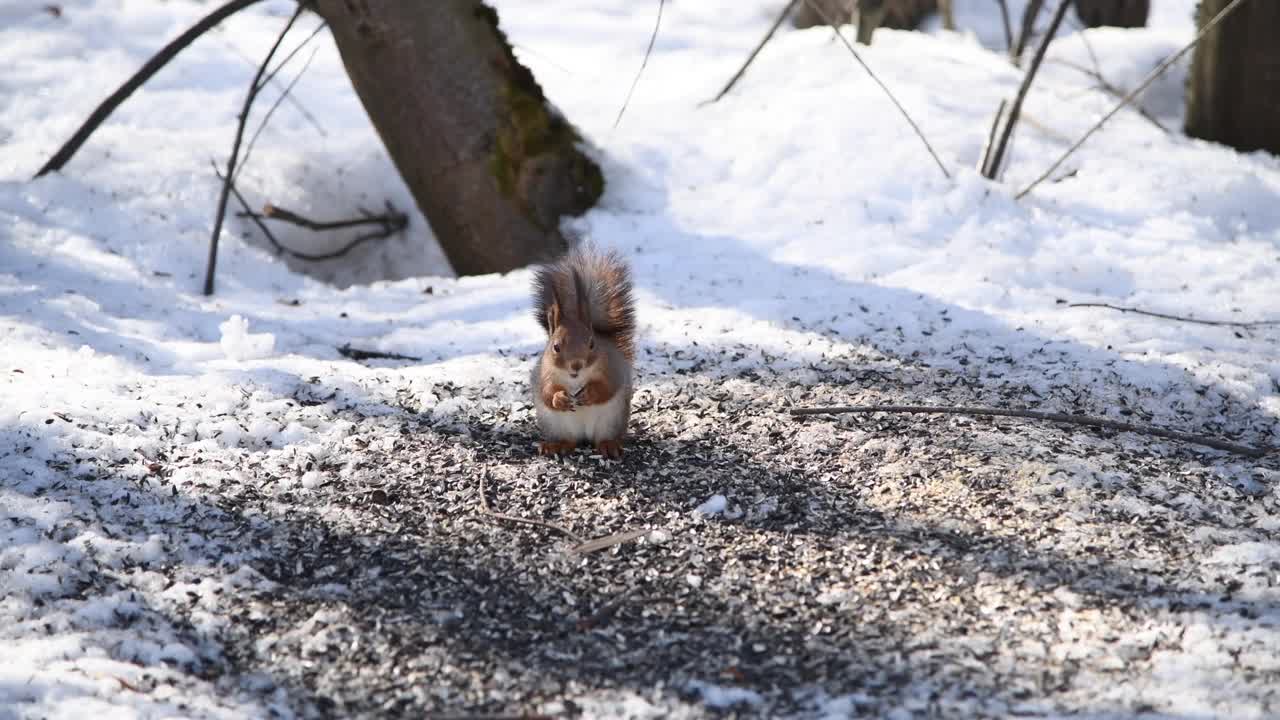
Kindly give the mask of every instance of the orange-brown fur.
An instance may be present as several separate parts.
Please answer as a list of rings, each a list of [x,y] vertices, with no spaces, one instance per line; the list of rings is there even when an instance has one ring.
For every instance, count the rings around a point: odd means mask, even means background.
[[[556,434],[577,433],[591,441],[602,455],[619,458],[629,410],[635,323],[627,267],[616,253],[599,253],[589,246],[577,249],[558,262],[541,268],[534,277],[534,303],[536,316],[548,334],[547,344],[533,374],[534,391],[542,407],[538,409],[539,424],[549,435],[539,448],[543,454],[563,452],[578,444]],[[583,407],[600,406],[599,412],[582,416],[568,415]],[[626,392],[620,408],[612,400],[622,391]],[[616,437],[598,435],[618,433]]]

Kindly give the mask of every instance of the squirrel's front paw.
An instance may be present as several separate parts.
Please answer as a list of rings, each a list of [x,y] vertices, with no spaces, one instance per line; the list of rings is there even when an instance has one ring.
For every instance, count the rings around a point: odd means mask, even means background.
[[[552,396],[550,405],[554,410],[563,411],[572,411],[575,406],[575,400],[566,391],[562,390],[557,392]]]

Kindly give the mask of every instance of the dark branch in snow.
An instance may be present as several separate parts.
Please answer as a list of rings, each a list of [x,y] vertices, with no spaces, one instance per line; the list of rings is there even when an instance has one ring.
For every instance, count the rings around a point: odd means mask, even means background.
[[[1108,81],[1099,70],[1093,70],[1068,60],[1055,58],[1048,61],[1074,69],[1092,78],[1097,84],[1097,88],[1118,99],[1123,98],[1125,93],[1122,89]],[[1158,119],[1145,109],[1142,105],[1138,104],[1135,108],[1139,115],[1166,134],[1170,133],[1169,129],[1162,124]]]
[[[314,49],[303,66],[295,76],[285,87],[272,105],[265,114],[248,143],[236,174],[237,178],[247,164],[258,138],[264,130],[273,115],[282,102],[287,98],[291,98],[291,93],[296,84],[306,72],[315,56],[316,52]],[[299,51],[313,40],[327,25],[327,21],[322,21],[312,32],[309,36],[290,52],[262,82],[264,87],[274,81],[276,76],[283,68]]]
[[[832,29],[836,36],[845,46],[859,65],[865,70],[872,79],[885,93],[918,136],[946,178],[950,179],[950,174],[919,127],[888,88],[862,59],[854,47],[840,31],[839,27],[820,5],[812,0],[805,0],[806,4],[820,16]]]
[[[1030,410],[972,407],[922,406],[870,405],[825,408],[797,408],[790,411],[792,416],[801,416],[825,414],[871,413],[941,414],[1012,417],[1040,420],[1082,426],[1098,427],[1164,438],[1208,447],[1259,459],[1277,448],[1245,446],[1205,436],[1146,425],[1139,425],[1090,416],[1043,412]]]
[[[387,201],[385,213],[375,215],[361,208],[362,217],[333,221],[316,221],[283,208],[268,203],[260,214],[249,209],[233,185],[232,189],[244,208],[237,216],[251,218],[264,232],[277,250],[301,259],[312,261],[320,261],[334,259],[342,256],[369,240],[384,239],[404,230],[408,225],[408,215],[399,211]],[[324,253],[306,253],[285,247],[267,230],[263,220],[277,220],[318,232],[370,225],[377,228],[361,235],[337,250]]]
[[[630,87],[613,125],[614,129],[618,126],[628,106],[633,93],[647,64],[654,47],[661,23],[663,10],[665,4],[665,0],[659,0],[659,5],[656,19],[654,27],[640,67]]]
[[[987,140],[982,149],[978,171],[985,177],[989,177],[987,164],[990,159],[992,148],[995,142],[997,133],[1000,127],[1001,121],[1004,117],[1007,104],[1007,100],[1001,100],[998,106],[997,111],[992,121]]]
[[[800,0],[790,0],[779,14],[770,28],[755,48],[750,53],[743,64],[714,98],[706,104],[711,104],[720,100],[735,86],[758,55],[772,38]]]
[[[233,181],[229,185],[230,191],[242,208],[237,217],[246,217],[253,221],[277,252],[310,261],[323,261],[340,257],[367,241],[375,239],[383,239],[403,230],[409,224],[407,215],[398,211],[388,201],[386,214],[375,215],[363,210],[363,217],[339,221],[325,222],[314,221],[287,210],[268,204],[262,213],[254,212]],[[359,236],[339,249],[324,253],[308,253],[291,249],[282,244],[263,220],[276,219],[317,231],[339,229],[364,225],[376,225],[378,229]],[[226,179],[214,163],[214,171],[217,177],[225,183]]]
[[[1044,4],[1044,0],[1029,0],[1028,4],[1024,10],[1021,22],[1020,32],[1016,42],[1010,49],[1012,62],[1016,65],[1020,64],[1021,57],[1034,32],[1035,22]]]
[[[988,179],[996,179],[1003,164],[1012,133],[1020,117],[1022,105],[1050,44],[1071,4],[1070,0],[1062,0],[1058,7],[1025,75],[1007,115],[998,142],[989,149],[989,157],[983,162],[984,174]]]
[[[1096,123],[1040,176],[1015,196],[1019,199],[1030,193],[1039,184],[1050,177],[1064,161],[1080,147],[1113,116],[1129,103],[1172,65],[1199,43],[1202,38],[1238,7],[1242,4],[1245,0],[1233,0],[1199,30],[1195,38],[1176,53],[1172,55],[1155,68],[1147,77],[1132,90],[1109,112]]]
[[[155,54],[131,77],[97,107],[73,135],[36,174],[37,178],[63,167],[109,115],[132,94],[179,53],[206,32],[231,15],[259,1],[257,0],[231,0],[206,16]]]
[[[1013,39],[1010,18],[1006,0],[996,0],[1000,8],[1005,40],[1006,40],[1006,51],[1012,53],[1013,45]]]
[[[231,153],[228,160],[214,220],[214,227],[211,234],[209,252],[203,289],[204,295],[213,295],[218,243],[225,216],[227,202],[236,173],[236,166],[243,137],[251,106],[265,84],[263,79],[270,61],[279,48],[285,37],[306,7],[306,3],[299,3],[293,14],[279,35],[258,69],[248,91],[239,116]]]
[[[1245,328],[1250,328],[1272,326],[1280,326],[1280,320],[1242,321],[1207,320],[1175,315],[1104,303],[1071,303],[1066,306],[1072,308],[1103,308],[1118,311],[1124,313],[1132,313],[1157,318],[1203,325]]]
[[[351,347],[349,343],[337,348],[337,350],[341,356],[357,361],[373,359],[384,359],[415,362],[421,362],[422,358],[395,353],[361,349]]]

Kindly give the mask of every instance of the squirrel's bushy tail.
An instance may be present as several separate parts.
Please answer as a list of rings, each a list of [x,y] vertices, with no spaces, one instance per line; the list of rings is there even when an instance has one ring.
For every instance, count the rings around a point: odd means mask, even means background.
[[[625,260],[615,250],[601,251],[589,243],[581,242],[558,261],[537,268],[533,280],[534,312],[537,320],[547,332],[547,309],[559,298],[564,312],[571,312],[577,305],[577,290],[580,286],[585,292],[594,332],[610,338],[628,360],[634,359],[635,316],[630,273]],[[574,280],[575,273],[581,282]]]

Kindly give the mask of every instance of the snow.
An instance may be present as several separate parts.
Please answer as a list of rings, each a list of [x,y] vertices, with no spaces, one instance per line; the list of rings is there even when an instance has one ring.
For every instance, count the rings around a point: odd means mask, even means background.
[[[29,179],[102,97],[168,39],[209,10],[202,2],[68,0],[57,17],[36,0],[16,0],[0,15],[0,239],[0,707],[21,717],[252,717],[290,713],[286,691],[253,679],[218,679],[226,602],[240,589],[270,585],[225,545],[255,522],[220,509],[218,489],[230,479],[270,497],[296,487],[322,494],[358,431],[340,412],[355,406],[373,423],[407,406],[446,422],[476,402],[446,387],[494,385],[494,405],[521,406],[519,383],[542,339],[526,308],[529,273],[455,279],[352,93],[333,44],[321,33],[310,68],[262,134],[239,181],[251,199],[329,218],[391,203],[412,216],[408,232],[358,249],[351,263],[280,260],[244,219],[227,218],[214,297],[198,294],[218,182],[209,164],[226,153],[246,82],[292,6],[277,0],[241,13],[193,46],[122,106],[61,173]],[[1157,2],[1148,30],[1064,30],[1029,98],[1003,183],[989,183],[974,171],[993,109],[1015,89],[1020,76],[997,50],[1004,41],[986,2],[957,2],[960,34],[881,32],[863,55],[917,120],[954,176],[947,181],[875,86],[823,29],[781,32],[728,97],[705,106],[764,31],[779,2],[668,2],[654,54],[618,127],[612,127],[651,30],[654,7],[620,0],[498,1],[504,27],[552,100],[582,129],[609,182],[600,206],[570,226],[633,259],[644,346],[674,352],[676,361],[641,361],[641,387],[697,366],[708,348],[719,354],[711,374],[767,364],[811,380],[813,361],[838,357],[875,359],[880,351],[1024,385],[1029,405],[1075,386],[1082,412],[1231,434],[1255,445],[1280,445],[1280,328],[1236,330],[1064,306],[1095,301],[1223,320],[1280,319],[1280,160],[1180,136],[1184,61],[1142,97],[1143,106],[1173,133],[1124,111],[1025,201],[1012,198],[1115,102],[1080,71],[1095,53],[1112,84],[1128,88],[1191,37],[1191,0]],[[1231,674],[1233,651],[1280,643],[1267,617],[1188,625],[1181,639],[1162,638],[1143,686],[1114,685],[1104,699],[1144,699],[1158,709],[1203,716],[1261,716],[1256,686]],[[1202,566],[1256,570],[1237,596],[1274,602],[1279,545],[1250,535],[1202,538]],[[1276,472],[1226,457],[1220,471],[1228,482],[1275,503]],[[686,688],[712,709],[759,705],[757,691],[693,681]],[[282,244],[320,253],[347,239],[280,227]],[[344,345],[422,357],[419,363],[347,361],[337,350]],[[1110,482],[1098,466],[1071,469],[1065,486]],[[726,494],[713,494],[695,512],[731,519]],[[1136,516],[1165,511],[1123,494],[1114,505]],[[855,713],[858,699],[844,696],[825,706],[830,717]],[[1274,534],[1280,518],[1259,509],[1252,526]],[[1107,640],[1082,630],[1083,652],[1098,653]],[[1276,668],[1280,651],[1252,651],[1257,665]],[[1192,513],[1204,503],[1190,494],[1167,502]],[[768,497],[746,515],[767,515],[778,503]],[[823,601],[843,602],[838,586]]]
[[[698,681],[692,681],[687,686],[689,691],[696,693],[700,696],[703,703],[710,707],[718,709],[729,709],[739,705],[759,705],[763,698],[757,693],[750,690],[736,687],[716,685]]]
[[[725,496],[720,494],[713,495],[695,509],[695,512],[704,515],[715,515],[724,513],[727,507],[727,500]]]

